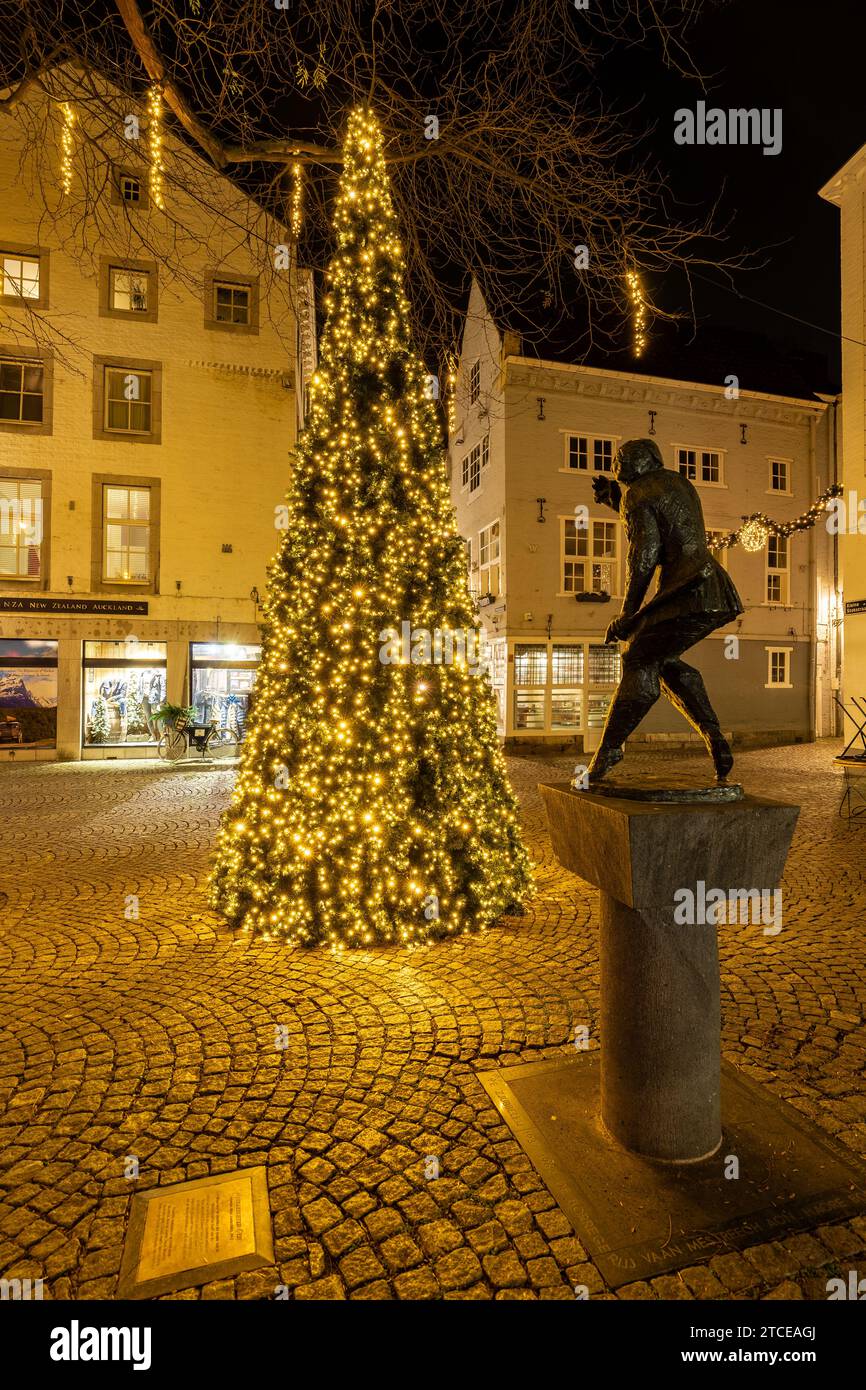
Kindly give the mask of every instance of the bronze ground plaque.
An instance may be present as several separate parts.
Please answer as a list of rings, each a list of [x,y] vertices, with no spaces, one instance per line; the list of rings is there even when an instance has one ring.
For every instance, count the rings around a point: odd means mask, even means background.
[[[172,1184],[138,1193],[133,1198],[131,1218],[124,1250],[118,1297],[135,1299],[153,1297],[271,1264],[274,1258],[265,1167],[258,1166],[189,1182]]]
[[[614,1288],[681,1268],[726,1253],[866,1211],[866,1167],[791,1107],[723,1062],[722,1069],[723,1143],[712,1159],[681,1166],[643,1160],[615,1144],[602,1129],[599,1114],[599,1056],[592,1054],[504,1068],[479,1074],[479,1079],[568,1218],[609,1286]]]

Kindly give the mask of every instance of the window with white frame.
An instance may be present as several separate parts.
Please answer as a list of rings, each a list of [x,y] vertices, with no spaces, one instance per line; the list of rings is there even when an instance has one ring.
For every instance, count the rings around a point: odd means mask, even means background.
[[[769,491],[790,495],[791,489],[791,465],[788,459],[769,459]]]
[[[718,451],[699,448],[676,446],[676,461],[679,472],[691,481],[705,485],[721,485],[723,481],[722,454]]]
[[[768,664],[766,688],[792,688],[791,673],[791,662],[792,648],[767,647]]]
[[[151,524],[151,488],[114,485],[103,485],[103,580],[112,583],[147,583],[150,578]]]
[[[584,680],[584,648],[582,644],[571,644],[567,645],[553,644],[551,654],[551,729],[556,730],[579,728],[582,722],[582,708],[583,692],[581,688]]]
[[[468,376],[468,389],[469,403],[472,404],[478,401],[480,396],[480,360],[476,359],[470,366]]]
[[[489,436],[485,436],[462,460],[462,487],[470,492],[476,491],[480,485],[483,468],[487,466],[489,458]]]
[[[724,569],[728,569],[729,547],[716,545],[710,549],[710,553]],[[706,534],[708,542],[721,540],[729,533],[723,529],[713,528],[707,528]]]
[[[514,650],[514,730],[543,730],[546,725],[545,711],[548,665],[546,644],[516,644]]]
[[[563,517],[561,537],[561,570],[563,594],[594,593],[615,593],[617,585],[617,522],[591,521],[588,527],[578,526],[573,519]]]
[[[787,537],[771,533],[767,541],[766,566],[766,604],[788,605],[789,600],[789,550]]]
[[[497,520],[479,532],[479,561],[478,570],[479,576],[478,591],[480,595],[491,595],[498,598],[500,591],[500,522]]]
[[[36,256],[2,252],[0,256],[2,263],[2,296],[9,299],[19,299],[25,301],[34,301],[40,299],[40,259]]]
[[[43,504],[43,483],[37,479],[0,477],[0,576],[17,579],[38,580],[42,574]]]
[[[616,439],[606,437],[592,437],[573,434],[566,434],[565,439],[565,467],[571,471],[587,471],[610,472],[612,468]]]
[[[122,267],[111,266],[109,270],[109,307],[113,310],[134,313],[147,313],[150,299],[149,282],[149,272]]]

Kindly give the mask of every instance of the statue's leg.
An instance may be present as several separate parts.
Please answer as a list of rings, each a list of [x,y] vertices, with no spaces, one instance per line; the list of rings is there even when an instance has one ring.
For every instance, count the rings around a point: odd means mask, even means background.
[[[661,689],[658,662],[635,659],[629,651],[623,659],[623,674],[608,713],[599,745],[588,767],[588,779],[590,783],[600,781],[623,756],[623,744],[659,698]]]
[[[672,657],[662,662],[660,674],[662,688],[668,698],[702,737],[713,761],[718,781],[723,782],[730,771],[734,761],[731,749],[721,731],[718,719],[709,699],[701,673],[677,657]]]

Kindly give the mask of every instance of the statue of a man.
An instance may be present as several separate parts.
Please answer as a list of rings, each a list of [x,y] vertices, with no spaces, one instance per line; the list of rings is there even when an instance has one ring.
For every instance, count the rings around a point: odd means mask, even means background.
[[[599,782],[622,757],[624,743],[663,692],[702,737],[714,763],[717,781],[724,782],[733,764],[731,749],[723,735],[699,671],[680,660],[683,652],[744,611],[734,584],[708,549],[700,497],[690,480],[666,468],[657,446],[650,438],[625,442],[615,458],[612,478],[603,475],[592,481],[596,500],[619,511],[628,541],[625,592],[621,613],[609,625],[604,642],[626,641],[622,677],[607,716],[601,740],[588,769],[588,782]],[[641,607],[656,569],[660,574],[656,593]]]

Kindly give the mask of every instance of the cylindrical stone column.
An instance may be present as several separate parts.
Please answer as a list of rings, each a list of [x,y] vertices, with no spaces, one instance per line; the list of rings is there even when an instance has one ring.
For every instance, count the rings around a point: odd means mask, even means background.
[[[601,1108],[603,1124],[612,1137],[629,1149],[650,1158],[676,1162],[697,1161],[714,1153],[721,1143],[720,1084],[720,993],[717,926],[708,924],[676,925],[672,906],[637,911],[603,891],[600,895],[601,931]]]

